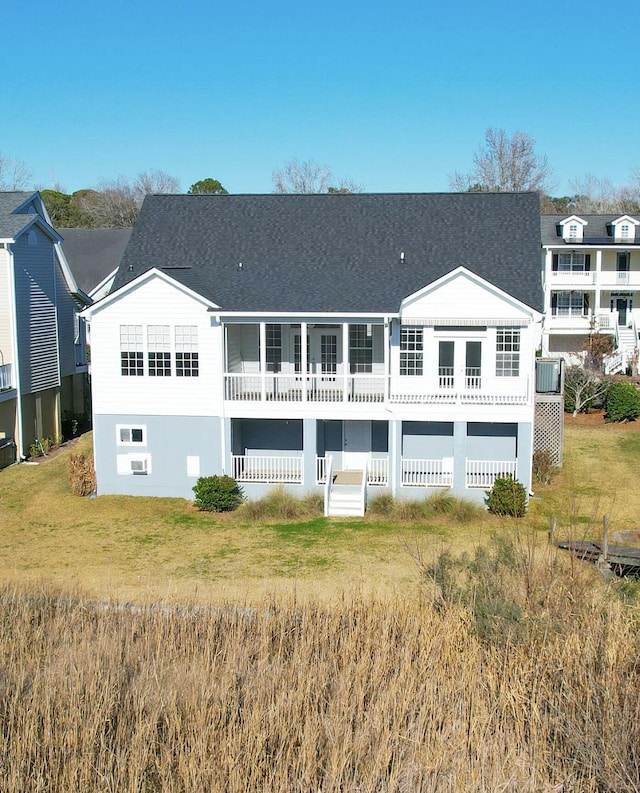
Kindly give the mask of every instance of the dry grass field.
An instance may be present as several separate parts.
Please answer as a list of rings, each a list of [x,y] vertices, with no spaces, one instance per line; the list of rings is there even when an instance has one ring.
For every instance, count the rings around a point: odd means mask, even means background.
[[[332,600],[355,592],[387,597],[415,592],[421,581],[415,558],[430,559],[446,546],[454,552],[472,550],[505,522],[483,513],[464,523],[445,516],[400,520],[368,515],[367,519],[250,520],[237,514],[214,515],[199,512],[188,502],[172,499],[114,497],[82,498],[71,495],[67,472],[70,449],[32,466],[16,466],[0,472],[0,582],[28,581],[38,584],[55,584],[100,599],[143,602],[257,603],[267,594],[297,595]],[[535,528],[543,539],[552,514],[558,518],[558,536],[598,536],[603,513],[611,515],[611,528],[640,528],[640,490],[634,483],[640,457],[640,425],[605,425],[600,414],[567,420],[564,469],[548,486],[537,488],[528,516],[521,524]],[[73,451],[89,451],[91,436],[82,437]]]
[[[595,570],[545,543],[549,516],[557,515],[560,534],[598,534],[602,512],[610,513],[613,529],[638,527],[634,477],[640,452],[640,434],[635,426],[607,426],[590,416],[567,426],[567,466],[533,499],[527,519],[502,523],[483,513],[469,524],[438,516],[415,523],[373,516],[366,520],[249,521],[237,515],[218,517],[197,513],[187,502],[157,499],[79,498],[71,495],[67,477],[68,450],[36,466],[17,466],[0,473],[0,736],[0,776],[2,793],[165,793],[247,793],[488,793],[637,793],[640,789],[640,619],[637,585],[603,580]]]

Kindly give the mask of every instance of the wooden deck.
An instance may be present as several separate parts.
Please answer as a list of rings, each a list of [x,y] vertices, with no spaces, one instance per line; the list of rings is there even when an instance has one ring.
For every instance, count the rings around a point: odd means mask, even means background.
[[[640,548],[608,543],[607,548],[606,561],[617,574],[640,577]],[[578,558],[596,563],[604,557],[604,543],[584,540],[571,541],[566,540],[557,542],[558,548],[569,550],[575,554]]]

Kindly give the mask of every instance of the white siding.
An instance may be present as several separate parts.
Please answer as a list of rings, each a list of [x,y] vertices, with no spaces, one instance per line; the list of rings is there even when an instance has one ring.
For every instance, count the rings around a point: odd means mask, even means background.
[[[223,351],[221,326],[214,324],[213,317],[205,305],[157,277],[144,282],[137,287],[111,302],[107,308],[97,310],[91,322],[91,366],[93,386],[93,406],[95,414],[119,414],[209,416],[221,414],[222,392]],[[142,324],[145,337],[147,325],[170,325],[173,339],[175,325],[197,325],[198,331],[199,377],[175,377],[175,360],[172,352],[172,376],[159,378],[146,375],[139,377],[121,376],[119,328],[121,324]]]
[[[13,362],[13,343],[11,325],[11,314],[9,302],[10,297],[9,280],[9,271],[10,257],[8,251],[4,248],[0,248],[0,364],[8,364]]]

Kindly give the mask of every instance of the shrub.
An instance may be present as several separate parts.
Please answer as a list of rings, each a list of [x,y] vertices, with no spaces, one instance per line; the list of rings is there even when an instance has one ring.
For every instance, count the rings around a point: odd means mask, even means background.
[[[551,480],[553,474],[556,468],[553,464],[551,454],[548,450],[539,449],[533,453],[533,473],[537,481],[543,484],[548,484]]]
[[[194,501],[195,506],[202,510],[212,512],[221,512],[234,510],[240,504],[243,499],[242,489],[233,477],[215,475],[207,477],[200,477],[193,488],[194,493],[196,497]]]
[[[640,414],[640,393],[632,383],[622,382],[617,382],[612,385],[607,395],[605,421],[610,422],[619,422],[634,421]]]
[[[87,496],[96,492],[96,478],[95,471],[92,459],[82,454],[71,454],[68,470],[72,493],[78,496]]]
[[[523,485],[510,474],[497,476],[491,489],[492,490],[486,491],[486,504],[489,511],[495,514],[516,517],[523,517],[526,511],[526,492]]]

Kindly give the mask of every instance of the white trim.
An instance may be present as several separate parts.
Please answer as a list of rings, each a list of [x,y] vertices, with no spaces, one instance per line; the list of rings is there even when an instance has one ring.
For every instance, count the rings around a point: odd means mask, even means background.
[[[482,327],[511,327],[526,326],[533,323],[532,317],[514,318],[457,318],[453,317],[449,318],[423,318],[407,317],[401,319],[401,326],[414,326],[416,325],[428,327],[439,326]]]

